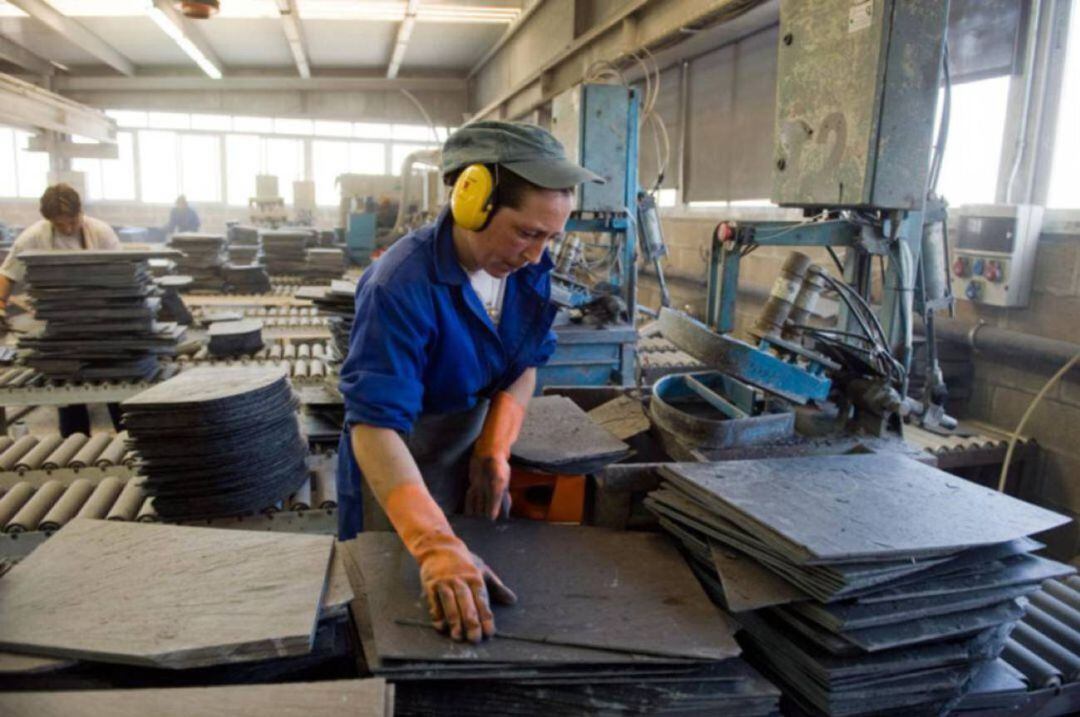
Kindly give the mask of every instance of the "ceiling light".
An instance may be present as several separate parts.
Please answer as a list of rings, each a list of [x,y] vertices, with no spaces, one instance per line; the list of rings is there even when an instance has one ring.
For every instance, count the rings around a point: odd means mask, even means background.
[[[146,12],[149,16],[206,74],[213,79],[222,79],[222,71],[204,55],[186,35],[183,30],[177,25],[163,12],[153,5],[153,0],[147,0]]]
[[[176,0],[175,7],[185,16],[194,19],[207,19],[220,11],[220,5],[219,0]]]

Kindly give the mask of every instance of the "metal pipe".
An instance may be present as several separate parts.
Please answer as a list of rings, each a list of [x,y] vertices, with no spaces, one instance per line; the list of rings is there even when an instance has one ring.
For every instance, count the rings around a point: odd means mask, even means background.
[[[1005,191],[1005,202],[1010,203],[1013,190],[1027,146],[1027,128],[1031,105],[1031,97],[1037,60],[1037,51],[1039,31],[1041,0],[1030,3],[1031,13],[1027,34],[1027,57],[1025,61],[1024,91],[1014,152],[1013,163]]]
[[[973,325],[960,320],[937,317],[934,325],[939,339],[967,345],[979,352],[992,357],[1001,357],[1022,360],[1026,362],[1034,361],[1051,366],[1058,367],[1080,353],[1080,344],[1020,332],[984,324]]]

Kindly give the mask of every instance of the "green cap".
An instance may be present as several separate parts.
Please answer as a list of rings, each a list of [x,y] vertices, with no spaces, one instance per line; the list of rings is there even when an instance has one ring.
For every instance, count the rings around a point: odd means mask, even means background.
[[[443,147],[442,171],[445,176],[472,164],[498,164],[536,185],[548,189],[566,189],[588,181],[605,184],[605,179],[567,159],[564,147],[552,134],[538,126],[526,123],[497,121],[478,121],[464,126],[449,137]]]

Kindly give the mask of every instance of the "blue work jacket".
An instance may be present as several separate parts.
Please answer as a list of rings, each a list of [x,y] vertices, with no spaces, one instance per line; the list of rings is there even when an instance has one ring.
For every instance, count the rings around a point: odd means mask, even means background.
[[[361,475],[352,454],[348,427],[359,422],[408,434],[419,415],[464,412],[474,407],[477,401],[509,387],[526,369],[545,364],[555,349],[555,335],[551,328],[557,310],[550,300],[550,273],[553,263],[545,251],[540,262],[514,271],[507,279],[499,326],[493,324],[456,255],[449,212],[444,209],[435,222],[401,238],[365,272],[357,286],[349,352],[341,368],[339,386],[345,403],[345,425],[339,447],[338,496],[359,496]]]

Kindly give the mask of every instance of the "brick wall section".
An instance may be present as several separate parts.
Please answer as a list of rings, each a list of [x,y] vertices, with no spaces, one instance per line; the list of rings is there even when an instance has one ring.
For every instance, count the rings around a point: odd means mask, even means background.
[[[1080,343],[1080,225],[1058,224],[1045,232],[1039,244],[1032,301],[1026,309],[979,308],[966,301],[957,301],[957,317],[968,322],[982,321],[1017,331]],[[1032,483],[1023,487],[1024,497],[1080,520],[1080,369],[1076,370],[1045,397],[1029,421],[1025,434],[1038,440],[1043,449],[1042,463]],[[974,356],[975,381],[971,398],[962,407],[961,417],[981,421],[1012,431],[1026,408],[1055,368],[994,361],[984,356]],[[693,217],[681,212],[665,215],[663,225],[670,253],[665,266],[669,273],[705,282],[708,263],[708,252],[714,227],[723,218],[777,218],[729,213]],[[766,289],[774,282],[788,249],[761,247],[742,261],[741,282]],[[669,280],[673,306],[704,319],[707,292],[703,283]],[[1056,557],[1068,559],[1080,552],[1080,530],[1075,523],[1044,537]],[[755,302],[739,299],[737,334],[753,320],[760,305]],[[641,283],[640,302],[652,308],[660,305],[655,282],[646,276]],[[831,268],[833,262],[823,250],[810,250],[813,259]]]

